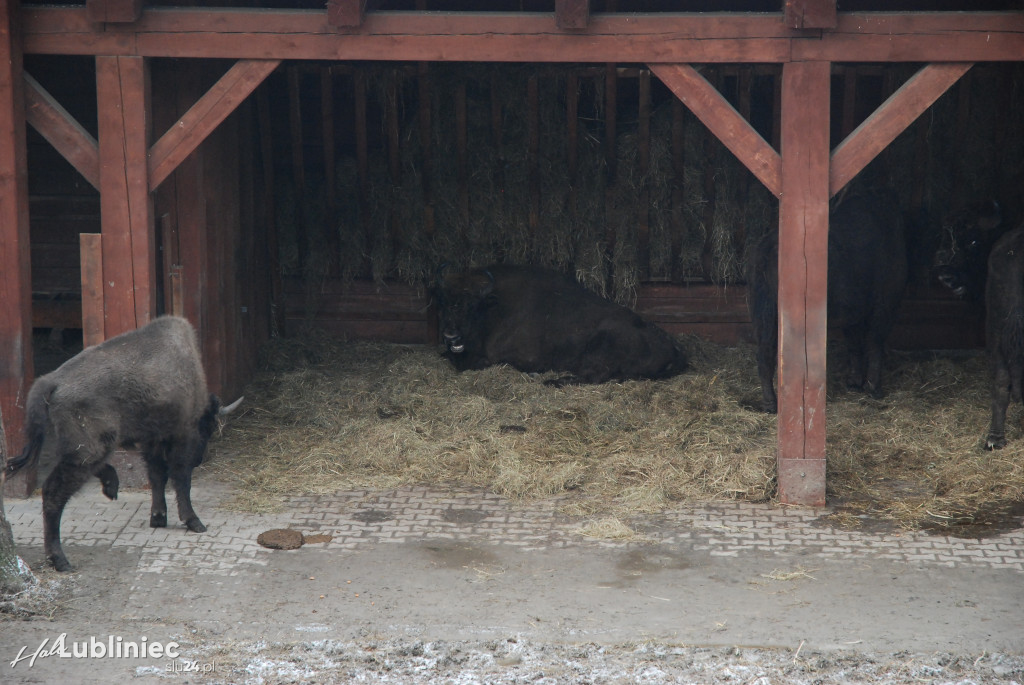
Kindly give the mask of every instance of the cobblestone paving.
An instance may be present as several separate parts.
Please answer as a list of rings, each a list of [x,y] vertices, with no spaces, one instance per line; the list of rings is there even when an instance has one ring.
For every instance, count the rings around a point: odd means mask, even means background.
[[[431,540],[445,540],[515,546],[524,549],[552,549],[583,545],[621,547],[638,543],[591,539],[580,535],[581,521],[557,513],[554,506],[523,506],[486,492],[410,487],[384,491],[354,491],[327,495],[290,497],[283,513],[255,515],[232,512],[217,505],[230,497],[230,489],[221,483],[198,481],[193,485],[193,504],[210,531],[199,535],[186,532],[177,522],[157,531],[149,527],[149,493],[144,491],[123,491],[118,501],[108,502],[96,488],[87,488],[70,502],[63,515],[62,538],[70,556],[75,545],[125,547],[142,552],[138,573],[235,576],[256,565],[267,565],[270,552],[255,541],[261,532],[274,528],[292,528],[307,534],[327,534],[334,537],[324,544],[328,549],[355,549],[361,546]],[[882,559],[957,568],[1002,568],[1024,573],[1024,528],[981,539],[965,539],[919,532],[872,533],[835,528],[823,518],[829,511],[736,502],[681,507],[661,515],[629,522],[649,541],[688,546],[715,556],[734,557],[750,553],[800,554],[802,558]],[[6,499],[6,509],[18,546],[43,546],[40,497],[25,499]]]

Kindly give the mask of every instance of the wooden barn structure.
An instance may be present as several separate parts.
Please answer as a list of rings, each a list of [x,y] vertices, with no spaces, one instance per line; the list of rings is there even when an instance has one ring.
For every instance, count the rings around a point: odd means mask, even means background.
[[[276,327],[286,329],[287,284],[282,282],[273,207],[277,185],[302,180],[301,144],[294,149],[296,178],[277,179],[272,170],[279,151],[266,134],[272,108],[253,94],[274,73],[285,80],[290,108],[300,107],[302,72],[287,65],[314,64],[320,74],[365,63],[406,63],[416,70],[441,62],[582,65],[610,83],[627,67],[638,76],[639,103],[655,78],[737,158],[778,202],[780,335],[778,450],[778,491],[782,502],[822,506],[825,499],[825,390],[827,238],[829,201],[977,63],[1024,61],[1024,15],[1018,0],[908,0],[904,2],[813,0],[724,1],[584,0],[332,0],[306,3],[98,0],[51,4],[4,0],[0,18],[0,407],[6,427],[9,454],[20,448],[25,395],[33,379],[32,327],[81,327],[87,344],[135,328],[163,312],[182,313],[198,325],[213,392],[236,397],[255,366],[256,351]],[[834,145],[834,82],[838,65],[913,64],[913,73],[871,112],[857,118],[850,98],[840,143]],[[749,101],[735,106],[696,65],[755,65],[775,76],[773,131],[765,134],[750,122]],[[356,115],[334,111],[331,97],[321,99],[322,121],[350,117],[359,183],[366,183],[366,78],[356,78],[351,98]],[[77,267],[61,277],[48,259],[35,254],[40,234],[70,234]],[[407,298],[409,312],[423,309],[415,292],[396,289],[387,307]],[[465,145],[433,151],[425,135],[420,154],[466,156]],[[57,194],[39,166],[81,192]],[[321,153],[330,183],[334,171],[332,139]],[[360,296],[370,309],[386,300],[370,287]],[[664,292],[655,287],[640,292],[641,309]],[[380,138],[397,142],[397,123],[388,122]],[[636,223],[641,250],[648,249],[643,218]],[[427,342],[431,330],[428,322],[411,337]],[[420,124],[428,131],[430,111],[420,108]],[[83,94],[96,101],[84,109],[77,104]],[[293,136],[302,117],[292,117]],[[402,164],[392,152],[392,170]]]

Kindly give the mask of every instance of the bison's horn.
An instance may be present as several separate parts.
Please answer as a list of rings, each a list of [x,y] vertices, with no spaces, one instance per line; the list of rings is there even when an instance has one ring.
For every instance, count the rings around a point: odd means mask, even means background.
[[[224,416],[229,414],[235,410],[241,403],[244,399],[244,396],[242,396],[233,403],[227,406],[221,407],[218,411],[218,416]]]

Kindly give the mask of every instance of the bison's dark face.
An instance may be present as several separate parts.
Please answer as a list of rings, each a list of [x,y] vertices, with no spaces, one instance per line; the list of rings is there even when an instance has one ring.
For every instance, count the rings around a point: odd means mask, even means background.
[[[467,342],[473,338],[474,332],[478,333],[483,313],[494,290],[494,279],[485,271],[471,271],[473,272],[446,275],[441,278],[438,293],[441,332],[447,353],[458,355],[465,353]]]
[[[935,277],[959,298],[979,301],[984,291],[988,257],[992,247],[1002,232],[1002,215],[998,203],[990,201],[975,204],[953,215],[943,222],[943,243],[935,255],[934,270]]]

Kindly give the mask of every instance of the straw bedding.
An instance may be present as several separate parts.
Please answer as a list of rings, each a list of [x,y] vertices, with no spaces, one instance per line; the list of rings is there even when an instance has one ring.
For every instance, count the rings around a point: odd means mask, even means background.
[[[721,500],[770,501],[775,495],[775,417],[753,410],[760,400],[752,347],[723,347],[687,337],[692,370],[673,379],[557,388],[506,366],[459,373],[431,347],[340,341],[314,331],[298,339],[275,339],[265,351],[263,368],[246,391],[245,412],[230,423],[214,446],[210,469],[239,481],[241,493],[233,505],[249,512],[279,508],[283,495],[418,484],[478,487],[524,502],[555,496],[565,514],[616,517],[661,511],[676,504]],[[979,449],[988,418],[987,366],[983,356],[918,358],[892,354],[886,379],[888,395],[881,401],[845,391],[840,368],[830,368],[828,416],[828,494],[838,522],[855,526],[866,518],[883,518],[908,528],[984,523],[1024,497],[1024,437],[1017,426],[1018,408],[1011,409],[1009,447],[993,454]]]

